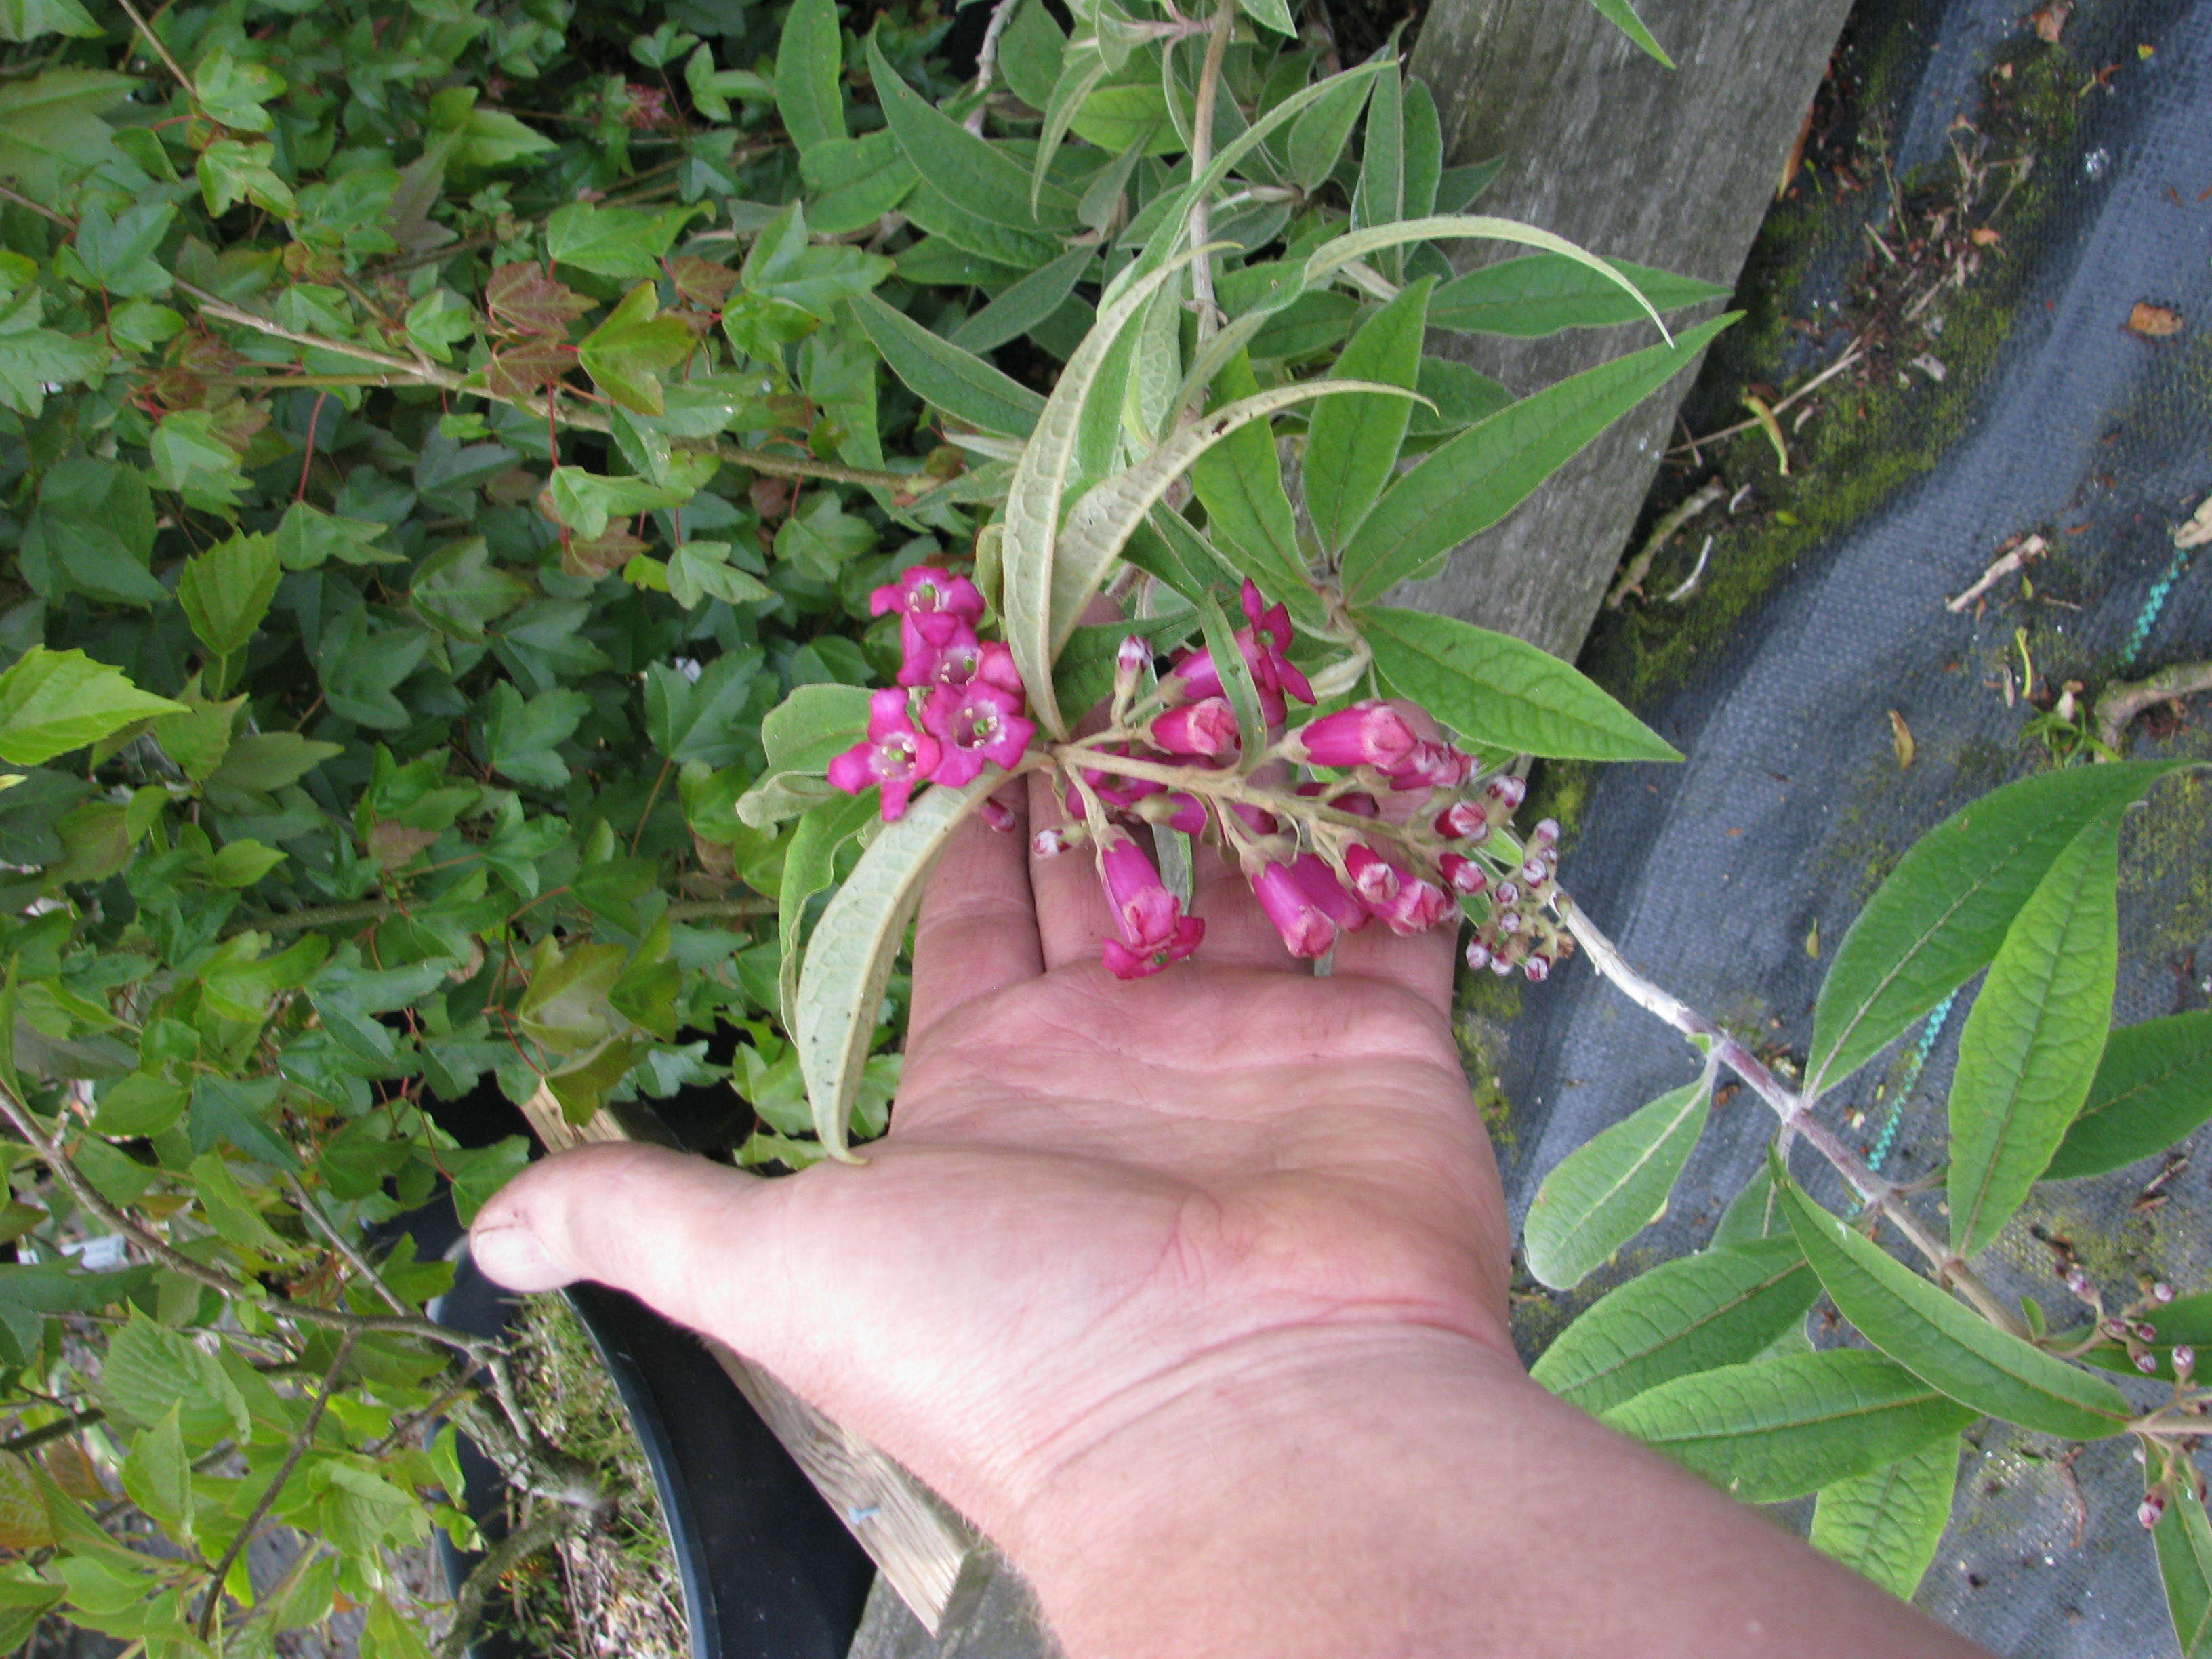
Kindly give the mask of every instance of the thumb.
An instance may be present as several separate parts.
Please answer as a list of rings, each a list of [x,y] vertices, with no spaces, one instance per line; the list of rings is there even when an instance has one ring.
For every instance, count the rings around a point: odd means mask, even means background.
[[[586,1279],[627,1291],[670,1317],[772,1364],[781,1317],[773,1275],[757,1269],[784,1207],[777,1182],[657,1146],[604,1143],[556,1154],[526,1168],[483,1206],[471,1229],[471,1250],[478,1267],[495,1281],[520,1292],[549,1291]]]

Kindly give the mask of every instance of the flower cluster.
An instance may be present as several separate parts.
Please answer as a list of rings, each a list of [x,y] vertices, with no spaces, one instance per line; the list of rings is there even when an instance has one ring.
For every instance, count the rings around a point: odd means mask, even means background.
[[[1024,714],[1024,687],[1005,644],[979,640],[975,627],[983,611],[982,597],[972,581],[933,567],[917,565],[871,594],[872,613],[899,615],[902,659],[895,685],[874,693],[866,739],[836,757],[828,767],[828,781],[853,794],[880,786],[883,817],[887,822],[902,816],[915,788],[924,781],[960,786],[972,781],[988,763],[1012,769],[1029,746],[1036,728]]]

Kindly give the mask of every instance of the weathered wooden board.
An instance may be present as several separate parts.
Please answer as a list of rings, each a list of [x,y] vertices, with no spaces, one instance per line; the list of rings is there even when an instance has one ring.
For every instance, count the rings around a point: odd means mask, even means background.
[[[1436,0],[1423,25],[1412,64],[1436,95],[1450,163],[1506,158],[1479,210],[1528,221],[1601,252],[1733,286],[1849,11],[1849,0],[1639,0],[1638,12],[1677,64],[1671,71],[1639,51],[1589,6],[1561,0]],[[1576,655],[1628,540],[1692,374],[1686,374],[1601,437],[1506,520],[1460,548],[1440,578],[1407,588],[1404,601],[1520,635],[1566,658]],[[1644,327],[1574,332],[1534,343],[1442,335],[1430,347],[1465,358],[1522,393],[1653,340]]]

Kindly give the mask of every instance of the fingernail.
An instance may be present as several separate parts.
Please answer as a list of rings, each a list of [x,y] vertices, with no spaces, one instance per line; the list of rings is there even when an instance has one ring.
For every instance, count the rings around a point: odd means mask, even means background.
[[[552,1259],[528,1228],[509,1224],[473,1232],[469,1246],[477,1266],[490,1279],[513,1291],[526,1292],[549,1291],[564,1286],[576,1278]]]

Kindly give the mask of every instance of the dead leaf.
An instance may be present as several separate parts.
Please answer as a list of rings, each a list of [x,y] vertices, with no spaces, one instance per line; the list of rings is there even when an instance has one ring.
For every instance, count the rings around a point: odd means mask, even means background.
[[[1917,749],[1915,740],[1903,716],[1894,708],[1888,711],[1892,729],[1894,751],[1900,770],[1909,769],[1914,763]]]
[[[1995,228],[1984,226],[1973,228],[1970,233],[1970,239],[1975,246],[1984,247],[1997,245],[2002,240],[2000,233]]]
[[[2134,305],[2124,326],[2125,331],[2147,338],[2169,337],[2179,332],[2184,325],[2184,319],[2179,313],[2170,308],[2139,301]]]
[[[2197,507],[2190,520],[2172,530],[2172,539],[2178,549],[2186,550],[2212,543],[2212,495],[2209,495]]]
[[[2039,38],[2046,44],[2057,45],[2060,41],[2063,28],[2072,9],[2070,0],[2051,0],[2051,3],[2039,8],[2032,14],[2031,21]]]
[[[71,1437],[48,1445],[40,1455],[44,1465],[58,1486],[70,1496],[88,1504],[102,1502],[111,1495],[101,1480],[98,1469],[80,1440]]]
[[[1777,455],[1780,476],[1790,477],[1790,459],[1785,439],[1771,405],[1755,394],[1746,393],[1741,400],[1768,439]]]

